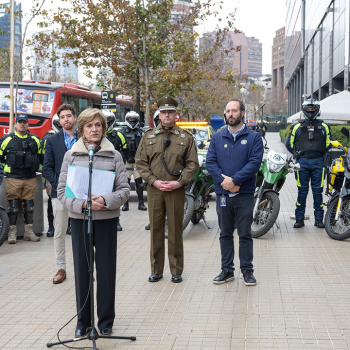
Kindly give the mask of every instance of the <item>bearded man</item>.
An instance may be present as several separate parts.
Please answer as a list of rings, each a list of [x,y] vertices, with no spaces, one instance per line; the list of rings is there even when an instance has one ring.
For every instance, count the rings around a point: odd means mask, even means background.
[[[236,227],[239,238],[239,250],[240,268],[242,272],[245,285],[249,286],[257,284],[253,274],[253,242],[251,232],[251,227],[253,216],[256,176],[262,161],[264,150],[261,135],[248,128],[244,123],[245,107],[243,102],[233,98],[226,106],[226,119],[227,127],[223,130],[214,134],[211,140],[206,159],[206,166],[214,181],[216,196],[216,207],[220,231],[221,263],[221,273],[213,279],[213,284],[221,284],[234,280],[234,251],[233,232]]]

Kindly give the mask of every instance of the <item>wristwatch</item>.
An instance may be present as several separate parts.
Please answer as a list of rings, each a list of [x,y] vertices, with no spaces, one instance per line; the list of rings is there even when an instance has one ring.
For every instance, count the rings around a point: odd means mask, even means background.
[[[235,185],[235,181],[233,175],[231,178],[234,185]]]

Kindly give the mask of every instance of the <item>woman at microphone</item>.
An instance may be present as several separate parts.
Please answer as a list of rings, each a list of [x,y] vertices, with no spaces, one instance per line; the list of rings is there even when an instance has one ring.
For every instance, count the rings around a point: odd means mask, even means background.
[[[93,168],[115,172],[115,176],[113,192],[100,196],[92,194],[92,211],[96,269],[97,291],[97,303],[98,327],[102,335],[109,335],[112,331],[115,314],[116,255],[117,247],[117,219],[120,213],[119,208],[128,200],[130,190],[122,157],[105,136],[107,125],[107,120],[100,110],[88,108],[79,115],[77,122],[78,135],[79,139],[65,155],[62,166],[57,191],[58,197],[62,204],[68,208],[71,221],[71,231],[75,277],[76,305],[78,314],[77,327],[75,333],[76,337],[81,337],[87,334],[87,330],[91,325],[91,309],[89,287],[89,258],[90,242],[87,233],[87,217],[84,213],[87,206],[87,201],[82,199],[76,199],[65,197],[66,182],[69,165],[88,167],[89,163],[88,146],[94,145]]]

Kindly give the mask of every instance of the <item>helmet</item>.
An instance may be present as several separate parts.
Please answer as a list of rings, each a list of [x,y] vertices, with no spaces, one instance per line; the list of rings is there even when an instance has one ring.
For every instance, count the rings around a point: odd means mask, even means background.
[[[226,117],[226,109],[225,107],[224,114],[224,120],[226,126],[228,123]]]
[[[52,120],[52,128],[54,129],[55,133],[58,133],[61,129],[62,131],[62,127],[59,122],[59,117],[56,115],[55,115]]]
[[[102,110],[103,115],[107,118],[107,128],[106,132],[108,133],[109,132],[113,129],[115,123],[116,117],[115,119],[115,115],[111,110],[107,109],[103,109],[105,110]]]
[[[139,125],[140,117],[138,113],[134,111],[131,111],[127,113],[125,117],[126,124],[129,128],[134,129]]]
[[[310,122],[311,122],[319,116],[321,115],[320,106],[319,102],[316,100],[311,98],[305,100],[302,105],[302,110],[305,118]],[[314,109],[312,111],[308,111],[306,110],[310,108]]]
[[[154,126],[157,127],[159,125],[160,121],[159,115],[160,111],[158,110],[154,113],[153,120]]]

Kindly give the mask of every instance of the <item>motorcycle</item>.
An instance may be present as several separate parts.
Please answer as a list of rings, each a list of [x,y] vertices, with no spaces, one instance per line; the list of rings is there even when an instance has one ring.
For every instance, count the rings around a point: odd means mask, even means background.
[[[326,202],[327,209],[324,222],[326,232],[332,239],[339,240],[344,240],[350,237],[350,161],[350,157],[347,145],[349,141],[349,130],[343,127],[341,131],[347,138],[347,143],[343,145],[337,141],[331,141],[332,146],[341,150],[344,151],[344,155],[333,160],[330,167],[328,167],[327,176],[327,184],[326,195],[330,197],[327,203]]]
[[[275,223],[278,229],[280,227],[276,221],[280,210],[280,204],[279,193],[285,182],[287,174],[300,170],[300,164],[294,164],[293,157],[288,158],[286,154],[278,153],[268,148],[266,139],[264,138],[265,142],[264,149],[265,149],[264,158],[258,173],[257,177],[253,217],[253,222],[251,227],[252,237],[254,238],[258,238],[266,234]]]
[[[208,202],[211,198],[211,195],[214,191],[214,180],[208,172],[206,168],[206,156],[207,152],[203,150],[198,150],[199,169],[196,174],[193,178],[191,182],[186,186],[186,190],[184,207],[183,230],[187,227],[190,221],[194,224],[198,224],[202,219],[209,230],[211,228],[205,218],[205,213],[209,206]],[[165,237],[168,238],[168,230],[167,221],[166,219],[165,232]]]
[[[1,205],[0,208],[0,246],[7,240],[9,229],[9,219],[6,211]]]

